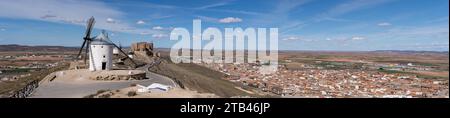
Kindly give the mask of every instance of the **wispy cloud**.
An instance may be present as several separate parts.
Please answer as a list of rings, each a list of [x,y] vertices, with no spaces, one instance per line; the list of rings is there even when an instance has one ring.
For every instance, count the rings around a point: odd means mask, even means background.
[[[110,7],[104,3],[99,1],[83,1],[61,0],[48,0],[32,1],[28,1],[4,0],[0,6],[0,17],[8,18],[37,20],[42,21],[58,23],[63,23],[86,26],[86,20],[93,15],[96,19],[96,23],[94,28],[104,29],[114,31],[129,33],[133,33],[138,34],[143,32],[158,33],[150,29],[139,29],[132,26],[124,22],[117,22],[117,19],[124,19],[125,13],[114,8]]]
[[[240,22],[244,21],[240,18],[234,17],[225,17],[227,18],[223,18],[218,21],[221,23],[234,23]]]
[[[438,25],[420,26],[416,26],[398,27],[392,28],[384,32],[376,34],[376,36],[383,37],[392,37],[401,38],[399,37],[405,38],[410,37],[414,38],[423,36],[430,37],[430,36],[433,37],[448,38],[446,39],[448,42],[449,32],[449,28],[448,24],[446,25]]]
[[[146,2],[144,3],[135,3],[123,4],[125,3],[116,4],[114,5],[121,6],[126,6],[139,7],[152,8],[159,9],[176,10],[187,11],[191,12],[196,11],[205,11],[212,12],[227,13],[231,13],[247,15],[264,15],[264,13],[255,12],[242,10],[232,9],[215,9],[216,7],[228,5],[232,2],[233,2],[233,0],[229,0],[231,1],[220,2],[209,4],[203,6],[197,7],[183,7],[172,5],[159,4]]]
[[[382,23],[378,23],[377,25],[382,27],[391,26],[392,24],[388,22],[380,22]]]
[[[237,14],[248,15],[259,16],[263,16],[268,14],[265,13],[256,12],[252,11],[240,10],[235,10],[219,9],[204,9],[204,11],[216,12],[225,13],[232,13]]]
[[[196,17],[202,20],[203,21],[215,23],[219,23],[217,22],[221,19],[206,16],[197,15]]]
[[[4,26],[0,25],[0,31],[6,31],[6,26]]]
[[[138,20],[136,23],[136,24],[141,25],[145,24],[147,23],[143,20]]]
[[[158,30],[163,30],[164,28],[160,26],[156,26],[151,29]]]
[[[352,0],[352,1],[345,3],[339,4],[336,6],[323,13],[320,14],[316,17],[315,21],[321,21],[326,20],[330,18],[334,18],[334,17],[348,13],[359,10],[376,6],[381,4],[386,3],[393,0]]]
[[[311,2],[311,0],[280,0],[273,10],[270,13],[266,14],[264,18],[261,18],[265,20],[269,19],[277,21],[281,21],[282,22],[290,19],[288,17],[291,11],[307,3]]]
[[[279,0],[281,1],[276,1],[278,2],[271,11],[257,18],[257,20],[251,21],[249,22],[253,22],[255,24],[264,24],[270,26],[278,26],[281,30],[281,34],[291,31],[291,29],[304,26],[305,24],[305,20],[293,19],[288,16],[292,15],[291,12],[296,9],[297,9],[303,5],[304,5],[313,1],[311,0]]]
[[[305,27],[312,24],[317,23],[324,21],[346,22],[355,22],[355,21],[347,19],[337,18],[338,16],[346,14],[355,11],[369,8],[386,3],[390,2],[395,0],[351,0],[351,1],[343,3],[338,4],[331,8],[330,8],[324,12],[318,14],[309,19],[306,19],[300,23],[296,23],[299,25],[285,24],[291,26],[287,27],[282,27],[284,31],[283,30],[282,34],[287,33],[290,31],[304,27]],[[288,9],[289,7],[281,9],[280,11],[286,11],[282,9]],[[308,3],[310,1],[307,1],[302,4]]]
[[[202,20],[202,21],[214,23],[235,23],[242,22],[243,20],[243,19],[236,17],[226,17],[221,19],[212,17],[197,15],[196,17]]]
[[[112,24],[116,23],[116,20],[112,18],[107,18],[106,21],[108,23],[112,23]]]
[[[409,44],[401,44],[389,45],[389,47],[399,47],[408,49],[421,50],[448,50],[449,48],[449,44],[448,42],[446,43],[433,43],[425,44],[421,43]]]
[[[365,40],[367,38],[360,36],[354,36],[350,39],[353,40]]]
[[[168,37],[168,35],[166,34],[153,34],[152,37],[156,39],[159,39]]]
[[[43,19],[54,18],[58,16],[47,14],[41,17]]]
[[[197,9],[205,9],[217,7],[228,5],[231,1],[223,1],[225,2],[221,2],[205,5],[200,7],[194,8]]]
[[[431,23],[442,22],[449,22],[449,16],[444,16],[446,17],[442,17],[428,21],[427,23]]]
[[[312,0],[280,0],[275,6],[272,11],[260,17],[255,21],[250,21],[258,24],[262,24],[273,25],[277,26],[282,30],[281,34],[283,34],[290,31],[294,28],[301,27],[305,25],[305,21],[297,19],[292,20],[289,16],[290,16],[292,11],[308,3],[312,2]]]
[[[143,7],[148,8],[165,9],[176,9],[181,8],[181,7],[170,5],[158,4],[146,2],[141,2],[131,1],[127,1],[125,4],[124,2],[118,3],[111,3],[117,6],[132,7]]]
[[[296,41],[311,42],[315,40],[311,39],[303,38],[299,36],[289,36],[281,39],[284,41]]]
[[[351,37],[347,36],[337,36],[333,38],[328,37],[324,39],[327,41],[332,41],[343,42],[358,41],[366,40],[366,37],[360,36],[349,36]]]
[[[150,15],[150,19],[153,20],[158,19],[162,19],[174,17],[176,15],[170,14],[166,14],[164,15],[160,13],[154,13]]]
[[[331,21],[338,22],[352,22],[355,20],[344,19],[340,18],[328,17],[324,17],[323,20]]]
[[[249,15],[266,15],[263,13],[255,12],[242,10],[232,9],[234,10],[226,9],[213,9],[217,7],[229,5],[231,3],[235,1],[233,0],[226,0],[228,1],[224,1],[210,4],[195,8],[186,8],[184,9],[188,9],[196,11],[204,11],[213,12],[230,13],[238,14]]]
[[[141,32],[140,35],[148,35],[152,33],[145,31],[143,32]]]

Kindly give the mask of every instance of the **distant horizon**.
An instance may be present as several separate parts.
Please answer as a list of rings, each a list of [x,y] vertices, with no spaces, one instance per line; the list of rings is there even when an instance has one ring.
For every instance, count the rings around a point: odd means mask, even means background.
[[[277,51],[311,51],[330,52],[366,52],[383,51],[396,51],[400,52],[405,51],[422,52],[450,52],[447,50],[438,51],[432,50],[388,50],[390,49],[384,50],[285,50],[281,49]],[[27,46],[53,46],[69,48],[78,48],[81,46],[70,46],[52,45],[31,45],[13,44],[0,44],[0,46],[5,45],[10,45]],[[165,47],[154,47],[157,49],[169,49],[171,48]],[[132,46],[127,46],[121,45],[125,48],[129,48]],[[238,50],[236,51],[240,51],[242,50]],[[227,51],[226,49],[225,51]]]

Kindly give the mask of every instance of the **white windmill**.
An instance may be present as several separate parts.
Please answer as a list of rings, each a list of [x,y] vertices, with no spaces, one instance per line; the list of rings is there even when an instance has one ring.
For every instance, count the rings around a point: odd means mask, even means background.
[[[89,69],[90,71],[103,70],[111,70],[113,61],[112,63],[113,50],[114,48],[118,48],[120,52],[124,54],[128,58],[136,65],[136,64],[132,59],[128,57],[126,53],[122,51],[119,47],[110,41],[107,33],[103,30],[98,36],[91,38],[90,36],[95,20],[92,16],[88,21],[87,26],[86,34],[84,38],[83,37],[84,41],[80,49],[77,57],[81,56],[82,49],[86,46],[84,61],[86,64],[86,59],[89,55]]]

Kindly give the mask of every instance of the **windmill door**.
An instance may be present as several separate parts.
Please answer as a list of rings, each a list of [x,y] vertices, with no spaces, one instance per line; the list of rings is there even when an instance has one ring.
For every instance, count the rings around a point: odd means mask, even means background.
[[[106,62],[102,62],[102,70],[105,70],[106,68]]]

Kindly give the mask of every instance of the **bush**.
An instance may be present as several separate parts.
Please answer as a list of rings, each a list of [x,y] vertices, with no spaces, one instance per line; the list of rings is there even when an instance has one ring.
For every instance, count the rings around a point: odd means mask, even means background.
[[[103,94],[98,97],[100,98],[110,98],[111,96],[111,94]]]
[[[97,93],[98,94],[104,93],[105,92],[109,90],[105,90],[101,89],[102,90],[98,90]]]
[[[137,95],[136,91],[129,91],[127,95],[128,95],[128,97],[136,96]]]
[[[94,98],[95,94],[91,94],[89,95],[82,97],[84,98]]]

